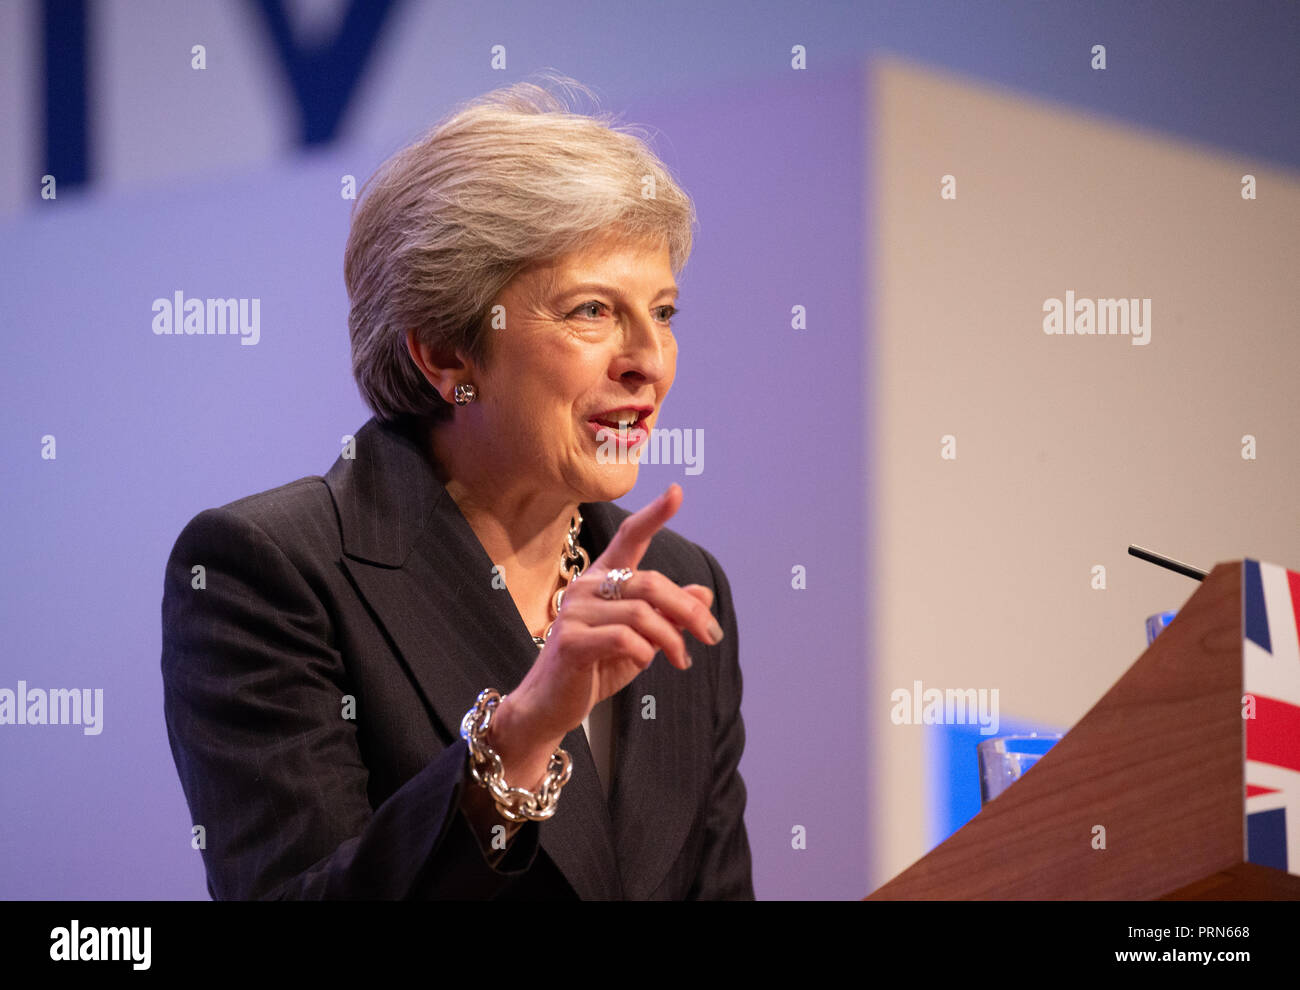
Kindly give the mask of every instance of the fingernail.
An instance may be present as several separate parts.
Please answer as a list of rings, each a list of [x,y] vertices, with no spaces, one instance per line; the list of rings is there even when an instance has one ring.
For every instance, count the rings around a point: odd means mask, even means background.
[[[716,621],[711,621],[708,631],[711,637],[712,644],[715,645],[720,642],[724,637],[724,631]]]

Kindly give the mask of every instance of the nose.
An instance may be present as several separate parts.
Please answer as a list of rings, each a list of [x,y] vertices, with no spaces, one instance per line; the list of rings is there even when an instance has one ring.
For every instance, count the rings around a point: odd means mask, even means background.
[[[675,359],[675,343],[668,328],[657,323],[647,314],[626,317],[623,325],[622,346],[612,364],[609,376],[621,381],[657,383],[670,373],[670,366]]]

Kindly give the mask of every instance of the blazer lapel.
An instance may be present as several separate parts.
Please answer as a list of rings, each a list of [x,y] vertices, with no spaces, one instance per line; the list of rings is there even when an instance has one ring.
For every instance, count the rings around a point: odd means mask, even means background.
[[[688,839],[697,808],[691,798],[708,783],[700,779],[700,759],[694,748],[709,747],[704,766],[712,765],[712,719],[707,702],[703,706],[693,692],[705,689],[703,667],[695,677],[673,667],[662,653],[614,698],[615,753],[611,807],[617,856],[625,897],[634,900],[646,900],[656,892]],[[628,511],[608,503],[583,504],[584,534],[593,560],[604,551]],[[638,567],[672,575],[679,572],[680,561],[653,541]],[[704,657],[703,649],[688,633],[684,637],[697,662]]]
[[[413,423],[383,424],[373,418],[356,434],[355,459],[339,459],[325,478],[339,513],[344,555],[343,566],[392,641],[448,743],[459,737],[460,721],[482,688],[495,687],[504,694],[516,687],[536,660],[537,649],[507,590],[492,588],[492,561],[436,475],[422,448],[418,429]],[[565,787],[554,817],[541,825],[539,842],[583,899],[620,899],[623,895],[609,811],[582,727],[565,736],[563,745],[574,761],[573,776]]]

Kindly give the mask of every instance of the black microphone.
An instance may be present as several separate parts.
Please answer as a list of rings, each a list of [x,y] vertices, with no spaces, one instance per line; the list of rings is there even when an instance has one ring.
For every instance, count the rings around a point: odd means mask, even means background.
[[[1182,562],[1155,553],[1151,551],[1131,544],[1128,549],[1129,554],[1172,571],[1199,581],[1204,579],[1209,573]]]

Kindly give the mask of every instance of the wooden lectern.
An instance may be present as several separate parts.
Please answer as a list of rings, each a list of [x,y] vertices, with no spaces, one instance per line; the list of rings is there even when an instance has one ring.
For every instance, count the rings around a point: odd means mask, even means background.
[[[1242,621],[1242,563],[1218,564],[1151,646],[1080,722],[1028,772],[956,833],[867,898],[889,900],[936,899],[1157,899],[1218,900],[1300,898],[1300,876],[1245,861]],[[1105,826],[1105,849],[1094,848],[1094,826]]]

